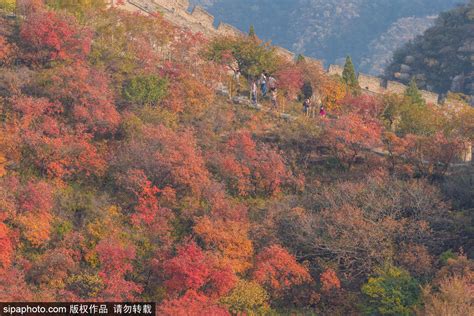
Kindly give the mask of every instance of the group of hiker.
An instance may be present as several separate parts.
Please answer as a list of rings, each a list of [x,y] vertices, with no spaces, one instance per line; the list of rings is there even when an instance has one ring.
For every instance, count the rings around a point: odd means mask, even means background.
[[[278,106],[277,96],[277,80],[271,75],[270,75],[264,71],[261,74],[258,79],[251,81],[250,93],[251,95],[252,104],[257,105],[258,101],[258,86],[260,86],[261,94],[263,98],[266,98],[268,94],[270,94],[271,108],[272,110],[276,110]],[[326,112],[322,103],[321,98],[318,94],[313,95],[311,92],[311,96],[306,95],[304,98],[303,107],[303,111],[305,116],[314,118],[316,115],[316,108],[319,107],[319,114],[322,118],[326,116]]]
[[[322,103],[321,98],[317,95],[310,98],[305,98],[304,102],[303,103],[303,111],[306,117],[316,118],[316,110],[319,106],[319,115],[322,117],[326,117],[326,112]]]
[[[251,96],[252,102],[255,106],[257,104],[257,100],[258,92],[257,84],[259,84],[261,92],[263,98],[267,97],[268,93],[270,93],[270,98],[272,106],[272,109],[276,109],[278,107],[277,94],[277,80],[271,75],[263,71],[257,80],[253,80],[251,84]]]

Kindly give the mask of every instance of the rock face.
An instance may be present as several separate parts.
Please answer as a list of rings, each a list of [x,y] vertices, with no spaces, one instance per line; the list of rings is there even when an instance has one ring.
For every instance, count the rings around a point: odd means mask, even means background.
[[[382,1],[366,0],[191,0],[192,3],[202,5],[218,19],[221,19],[245,31],[253,24],[260,37],[298,53],[324,60],[327,66],[350,53],[356,66],[363,72],[378,75],[382,74],[394,50],[415,37],[432,25],[434,19],[441,11],[449,9],[466,0],[386,0]]]
[[[421,35],[423,32],[434,24],[435,16],[430,16],[426,17],[405,17],[400,19],[393,23],[389,29],[375,39],[370,42],[368,54],[362,58],[360,68],[369,73],[377,75],[382,75],[390,62],[393,52],[398,48],[402,46],[407,42],[414,39],[416,35]],[[406,65],[411,65],[414,61],[414,59],[410,58],[404,61]]]
[[[416,79],[420,88],[434,91],[443,94],[449,91],[462,93],[474,97],[474,1],[441,14],[435,22],[434,26],[428,29],[424,34],[395,52],[393,58],[393,62],[387,67],[386,72],[387,79],[393,79],[405,83],[412,78]]]

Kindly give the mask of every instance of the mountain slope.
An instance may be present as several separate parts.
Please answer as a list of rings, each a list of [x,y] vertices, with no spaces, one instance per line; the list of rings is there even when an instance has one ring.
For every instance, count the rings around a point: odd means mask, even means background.
[[[445,93],[449,90],[459,92],[470,95],[474,95],[474,0],[469,4],[441,14],[434,26],[428,29],[424,34],[395,52],[393,61],[387,69],[387,75],[389,79],[394,79],[405,83],[415,76],[418,86],[441,93]]]
[[[460,0],[418,0],[414,1],[404,0],[387,1],[353,0],[284,0],[277,1],[267,0],[257,1],[253,0],[195,0],[193,4],[201,4],[219,19],[234,25],[245,31],[251,24],[255,24],[258,35],[265,39],[294,51],[324,60],[328,63],[336,62],[350,53],[356,65],[378,53],[371,43],[376,40],[386,32],[394,27],[394,23],[400,23],[401,19],[409,17],[424,18],[431,15],[436,15],[441,11],[451,8]],[[410,34],[399,34],[394,42],[399,42],[406,38],[412,38],[416,35],[420,34],[426,29],[426,25],[422,23],[415,27],[403,30]],[[362,71],[378,72],[364,63]]]

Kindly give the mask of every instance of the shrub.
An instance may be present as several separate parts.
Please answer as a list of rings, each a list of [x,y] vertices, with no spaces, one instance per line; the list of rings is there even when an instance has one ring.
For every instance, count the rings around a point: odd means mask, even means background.
[[[151,105],[156,105],[167,95],[168,91],[168,82],[165,78],[161,78],[155,75],[141,75],[134,77],[125,83],[124,90],[123,89],[124,98],[129,102],[140,106]]]
[[[377,276],[369,278],[368,282],[362,286],[362,292],[367,298],[364,308],[364,312],[368,315],[410,315],[414,314],[414,309],[420,302],[420,288],[418,282],[410,276],[408,272],[402,269],[395,267],[389,265],[378,271]]]

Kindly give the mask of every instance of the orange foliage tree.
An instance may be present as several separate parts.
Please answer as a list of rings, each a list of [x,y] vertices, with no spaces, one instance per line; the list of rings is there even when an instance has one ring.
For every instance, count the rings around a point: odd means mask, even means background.
[[[320,280],[323,293],[324,292],[328,292],[328,291],[340,289],[341,285],[341,283],[334,270],[332,269],[327,269],[327,270],[323,272],[320,276]]]
[[[51,213],[53,206],[53,189],[47,182],[36,182],[30,181],[21,191],[18,198],[18,213],[16,216],[15,221],[21,226],[23,235],[34,247],[38,247],[42,246],[49,241],[52,221],[54,216]]]
[[[0,66],[7,65],[9,65],[12,60],[14,57],[14,53],[16,49],[15,45],[10,44],[4,36],[0,35]]]
[[[257,256],[255,266],[253,272],[253,278],[267,289],[272,296],[276,298],[280,296],[287,290],[294,286],[306,283],[310,283],[312,280],[307,268],[303,266],[296,261],[295,257],[288,253],[288,251],[280,246],[276,245],[273,245],[262,250]]]
[[[251,240],[248,239],[249,224],[242,221],[230,221],[219,219],[212,220],[208,217],[204,217],[198,221],[194,227],[194,231],[203,239],[208,249],[217,249],[222,257],[224,263],[229,264],[235,273],[243,273],[251,266],[250,261],[253,254],[253,248]]]

